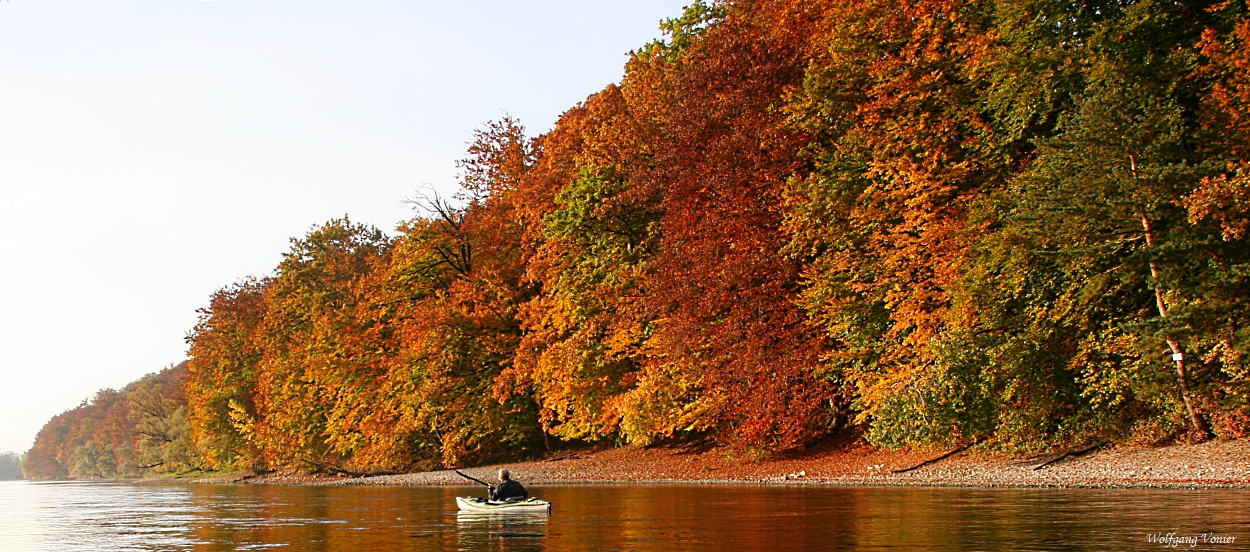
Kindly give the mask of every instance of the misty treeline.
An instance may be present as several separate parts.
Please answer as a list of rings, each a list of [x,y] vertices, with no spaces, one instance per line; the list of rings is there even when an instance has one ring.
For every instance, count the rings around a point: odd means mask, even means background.
[[[7,481],[23,479],[23,475],[21,469],[21,456],[14,452],[8,452],[0,453],[0,481]]]
[[[566,441],[711,442],[757,454],[797,448],[838,432],[860,432],[872,443],[892,447],[979,439],[1003,449],[1028,450],[1108,439],[1141,442],[1243,437],[1250,429],[1246,353],[1250,351],[1250,241],[1250,19],[1242,2],[992,0],[978,1],[746,0],[695,5],[661,26],[665,37],[632,53],[623,78],[565,113],[549,133],[532,138],[511,118],[484,126],[469,149],[458,195],[414,197],[420,212],[392,236],[345,219],[329,221],[297,240],[270,277],[243,280],[217,291],[192,332],[184,387],[165,387],[169,441],[155,449],[65,432],[54,419],[27,458],[28,467],[45,442],[60,442],[55,465],[75,476],[107,469],[87,453],[131,455],[133,464],[172,469],[283,469],[373,472],[539,456]],[[104,421],[115,397],[103,391],[81,415]]]

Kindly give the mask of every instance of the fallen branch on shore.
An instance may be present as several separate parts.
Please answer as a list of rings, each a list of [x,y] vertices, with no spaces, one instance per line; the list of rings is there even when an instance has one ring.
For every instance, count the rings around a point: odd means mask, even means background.
[[[255,470],[253,473],[239,477],[236,481],[241,482],[246,481],[255,478],[274,473],[274,470]]]
[[[918,464],[905,468],[891,470],[892,473],[897,474],[906,473],[943,460],[968,449],[983,441],[983,438],[976,438],[963,445],[957,447],[941,455],[931,459],[926,460]]]
[[[1033,468],[1034,472],[1040,470],[1069,458],[1085,455],[1105,445],[1106,441],[1102,441],[1077,449],[1069,450],[1053,457],[1038,465]]]

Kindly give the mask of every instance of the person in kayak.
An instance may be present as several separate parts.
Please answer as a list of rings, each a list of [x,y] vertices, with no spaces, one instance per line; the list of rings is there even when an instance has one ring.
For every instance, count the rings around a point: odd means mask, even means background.
[[[522,500],[528,498],[528,493],[524,487],[518,482],[510,478],[510,472],[506,469],[500,469],[498,475],[500,482],[498,485],[492,485],[488,487],[489,499],[493,501],[508,502]]]

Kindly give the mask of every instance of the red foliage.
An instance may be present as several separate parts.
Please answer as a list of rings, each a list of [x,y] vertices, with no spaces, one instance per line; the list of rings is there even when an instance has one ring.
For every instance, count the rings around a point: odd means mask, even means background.
[[[816,2],[742,2],[731,7],[726,19],[708,30],[667,73],[667,109],[659,123],[663,129],[655,146],[657,167],[645,177],[662,190],[663,240],[646,299],[659,317],[651,363],[674,363],[692,371],[701,396],[698,420],[689,426],[719,428],[723,440],[785,448],[800,444],[822,430],[831,412],[826,403],[835,389],[816,375],[826,344],[820,332],[806,324],[804,313],[795,305],[801,265],[779,253],[788,240],[781,229],[781,195],[786,180],[804,170],[797,154],[807,139],[786,126],[779,102],[803,78],[805,42],[818,22]]]

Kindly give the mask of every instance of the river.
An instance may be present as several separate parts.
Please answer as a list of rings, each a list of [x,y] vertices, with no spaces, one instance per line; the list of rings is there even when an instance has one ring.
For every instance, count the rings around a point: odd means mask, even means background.
[[[371,551],[416,550],[769,550],[1102,550],[1155,549],[1250,550],[1250,490],[1014,489],[886,487],[806,487],[730,485],[628,485],[532,486],[531,493],[553,503],[552,514],[478,516],[457,514],[454,496],[478,493],[477,487],[297,487],[293,486],[0,482],[0,551],[169,550],[348,550]]]

